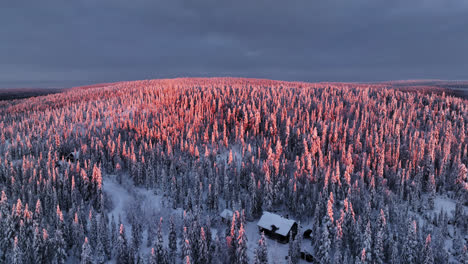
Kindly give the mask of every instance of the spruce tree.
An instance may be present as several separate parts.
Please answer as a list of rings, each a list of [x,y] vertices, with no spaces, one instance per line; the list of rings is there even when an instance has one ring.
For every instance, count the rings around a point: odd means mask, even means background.
[[[162,230],[162,226],[163,218],[161,217],[160,219],[158,228],[156,241],[155,246],[155,252],[158,263],[165,263],[166,261],[166,251],[164,247],[164,244]]]
[[[292,233],[292,231],[290,234],[288,254],[288,259],[290,259],[290,263],[296,264],[299,263],[300,257],[300,250],[301,246],[300,235],[296,235],[293,239]]]
[[[210,256],[210,252],[208,247],[206,234],[203,227],[201,227],[200,238],[198,241],[199,253],[198,263],[203,263],[210,264],[211,257]]]
[[[176,260],[177,248],[177,236],[174,221],[173,217],[171,216],[170,220],[169,233],[169,262],[172,264],[174,264]]]
[[[434,259],[432,247],[431,242],[431,235],[429,234],[426,238],[426,240],[423,251],[423,263],[426,264],[434,264]]]
[[[214,251],[212,261],[213,264],[222,264],[226,263],[229,258],[228,256],[226,240],[225,238],[221,236],[220,232],[218,232],[214,242]]]
[[[45,262],[44,253],[44,242],[42,234],[39,228],[36,226],[34,233],[33,240],[33,257],[36,262],[41,263]]]
[[[149,258],[148,264],[159,264],[159,263],[157,259],[156,252],[155,254],[155,249],[153,248],[151,248],[151,250]]]
[[[137,253],[139,252],[141,246],[142,240],[142,229],[141,225],[138,220],[134,218],[133,222],[131,226],[132,227],[131,240],[131,251],[136,254]]]
[[[392,250],[390,260],[390,262],[394,264],[398,264],[401,263],[401,257],[399,253],[398,246],[398,244],[396,240],[394,240],[392,244]]]
[[[92,264],[94,263],[92,253],[91,247],[89,244],[88,239],[86,236],[83,245],[81,255],[81,259],[80,263],[83,264]]]
[[[106,259],[110,257],[111,253],[111,242],[109,237],[108,220],[104,214],[105,213],[102,213],[99,218],[98,236],[98,240],[102,243],[106,257]]]
[[[190,243],[188,239],[185,239],[184,242],[182,249],[182,256],[184,263],[190,263],[192,252],[191,253],[191,248]]]
[[[236,258],[236,264],[247,264],[249,260],[248,261],[247,250],[247,238],[245,232],[243,223],[241,223],[241,225],[239,229],[239,234],[237,238]]]
[[[256,251],[255,249],[254,263],[257,264],[268,264],[268,255],[266,242],[264,232],[263,233],[262,231],[260,240],[258,241],[258,245]]]
[[[330,220],[327,213],[323,218],[320,236],[320,239],[316,242],[319,244],[318,247],[317,257],[319,260],[321,264],[326,264],[330,263],[331,259],[330,258],[330,253],[331,245],[329,229],[330,221]]]
[[[22,250],[19,245],[17,236],[14,239],[12,256],[11,259],[11,263],[14,264],[23,264],[23,254]]]
[[[65,239],[64,241],[62,230],[60,228],[55,231],[54,244],[55,247],[54,264],[61,264],[65,263],[67,258],[67,254],[66,249],[67,251]]]
[[[101,240],[98,240],[97,243],[95,251],[96,260],[96,264],[102,264],[106,263],[107,259],[107,255],[105,251],[105,248]]]
[[[407,232],[405,241],[404,252],[404,261],[409,264],[418,262],[418,236],[417,225],[415,220],[408,222]]]
[[[130,260],[130,259],[125,231],[123,224],[120,224],[119,235],[116,242],[116,263],[119,264],[127,264]]]

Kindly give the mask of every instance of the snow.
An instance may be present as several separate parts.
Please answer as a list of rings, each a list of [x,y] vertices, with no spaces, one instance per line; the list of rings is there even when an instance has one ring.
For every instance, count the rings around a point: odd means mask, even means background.
[[[456,204],[454,200],[444,197],[438,196],[434,199],[434,212],[435,212],[439,213],[441,210],[442,209],[447,213],[449,217],[453,217],[455,209]]]
[[[265,211],[257,224],[259,227],[272,231],[272,227],[274,226],[278,228],[278,229],[274,232],[283,236],[287,236],[290,230],[294,224],[296,222],[293,220],[284,218],[279,215],[275,214]]]
[[[128,203],[133,200],[133,198],[126,189],[123,188],[122,185],[118,184],[115,180],[108,177],[103,177],[103,189],[106,194],[110,197],[114,205],[113,209],[109,212],[109,216],[113,215],[117,220],[121,216],[125,216],[125,208]]]

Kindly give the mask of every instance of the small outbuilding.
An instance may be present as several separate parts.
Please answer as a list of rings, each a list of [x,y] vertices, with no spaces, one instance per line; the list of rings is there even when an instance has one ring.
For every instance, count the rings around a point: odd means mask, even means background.
[[[296,236],[298,228],[297,222],[291,219],[288,219],[276,214],[264,211],[262,216],[257,224],[260,232],[264,232],[267,236],[278,241],[282,243],[288,243],[291,235],[293,239]]]
[[[303,238],[306,239],[311,239],[312,231],[311,229],[307,229],[303,234]]]
[[[78,151],[74,151],[70,153],[66,156],[66,160],[69,161],[74,162],[78,161],[80,156],[80,152]]]
[[[231,221],[234,213],[232,213],[234,212],[228,209],[224,209],[220,214],[220,216],[223,222],[227,222],[226,223]]]

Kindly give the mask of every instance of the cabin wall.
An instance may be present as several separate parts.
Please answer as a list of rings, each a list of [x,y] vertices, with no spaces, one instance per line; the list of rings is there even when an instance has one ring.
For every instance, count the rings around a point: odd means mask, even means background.
[[[288,232],[288,236],[286,236],[286,237],[271,231],[263,228],[259,228],[260,233],[261,232],[264,232],[265,235],[271,239],[273,239],[281,243],[288,243],[289,241],[289,234]]]

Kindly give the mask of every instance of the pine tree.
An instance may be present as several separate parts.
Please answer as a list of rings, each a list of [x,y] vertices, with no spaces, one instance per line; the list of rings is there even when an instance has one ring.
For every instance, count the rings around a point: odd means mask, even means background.
[[[166,263],[166,251],[164,247],[164,244],[162,230],[162,225],[163,219],[161,216],[159,223],[157,234],[157,237],[155,245],[156,254],[157,262],[160,263]]]
[[[45,260],[44,255],[44,251],[43,246],[44,248],[44,242],[42,238],[43,238],[39,228],[36,225],[33,239],[33,254],[32,254],[35,261],[39,263],[43,263]]]
[[[150,252],[149,262],[147,263],[152,264],[156,264],[160,263],[158,262],[156,254],[154,248],[151,248],[151,254]]]
[[[247,249],[247,239],[244,228],[242,221],[239,230],[239,234],[237,238],[236,257],[236,264],[247,264],[248,262]]]
[[[153,240],[156,236],[156,231],[154,225],[151,220],[151,222],[148,224],[147,233],[147,237],[146,246],[148,247],[152,246],[154,242]]]
[[[174,264],[176,260],[177,248],[177,236],[174,221],[172,215],[170,219],[169,236],[169,262],[172,264]]]
[[[433,248],[438,250],[433,251],[434,257],[434,263],[448,263],[449,259],[449,257],[447,252],[444,248],[445,244],[445,237],[441,232],[440,230],[436,229],[434,229],[433,237],[431,234],[431,243]]]
[[[371,229],[370,222],[368,222],[364,233],[363,244],[362,242],[363,248],[364,248],[366,253],[366,257],[365,259],[368,263],[372,263],[372,253],[371,255],[372,249],[372,233]]]
[[[93,264],[92,254],[91,247],[89,244],[88,239],[86,236],[83,245],[81,255],[81,259],[80,263],[83,264]]]
[[[396,264],[402,263],[401,262],[401,258],[398,249],[398,245],[397,241],[394,240],[392,244],[391,260],[391,263]]]
[[[300,250],[301,246],[300,235],[296,235],[294,239],[291,232],[290,236],[288,254],[288,258],[292,264],[296,264],[299,262],[300,256]]]
[[[464,245],[463,249],[462,254],[461,253],[458,257],[458,261],[462,264],[468,264],[468,245]]]
[[[417,225],[415,220],[411,221],[410,221],[407,228],[407,232],[405,241],[404,254],[404,259],[406,263],[417,263],[418,261],[418,253],[417,255],[418,249],[418,242]]]
[[[134,219],[132,225],[131,224],[132,230],[131,236],[132,234],[131,241],[131,252],[135,254],[139,252],[142,241],[142,229],[141,224],[137,221],[139,220]]]
[[[18,238],[16,237],[15,236],[13,246],[13,250],[11,262],[13,264],[23,264],[23,254],[22,250],[19,245],[18,242]]]
[[[273,189],[270,174],[270,172],[265,162],[264,169],[265,175],[264,188],[263,195],[264,199],[263,200],[263,204],[264,210],[271,210],[273,201]]]
[[[432,173],[429,175],[427,187],[428,191],[428,208],[429,210],[433,210],[434,208],[434,202],[436,194],[436,186],[434,173]]]
[[[464,211],[463,208],[462,202],[459,200],[458,199],[455,206],[454,219],[454,224],[459,227],[464,229],[466,218],[463,212]]]
[[[110,257],[111,253],[111,242],[109,236],[108,221],[103,212],[100,216],[99,220],[98,235],[98,239],[102,244],[105,253],[106,259]]]
[[[98,222],[97,218],[96,213],[95,211],[90,211],[91,219],[90,219],[91,224],[89,230],[88,235],[90,246],[94,248],[96,246],[98,238]]]
[[[333,259],[333,263],[336,264],[342,264],[343,262],[343,257],[342,253],[341,248],[337,247],[339,248],[336,248]]]
[[[379,229],[375,237],[374,252],[375,257],[375,261],[377,264],[381,264],[385,263],[384,248],[384,244],[383,246],[384,240],[383,242],[384,238],[383,239],[384,234],[382,229]]]
[[[197,262],[200,263],[204,263],[208,264],[212,263],[210,261],[211,259],[209,249],[207,243],[207,238],[203,227],[201,227],[200,238],[198,242],[199,252],[199,257]]]
[[[95,251],[96,259],[96,263],[98,264],[102,264],[106,263],[107,259],[107,254],[106,256],[105,248],[101,240],[98,240]]]
[[[434,259],[432,247],[431,242],[431,235],[429,234],[426,238],[425,247],[424,245],[423,254],[423,259],[424,259],[423,263],[426,264],[432,264],[434,263]]]
[[[214,242],[214,251],[212,260],[213,264],[222,264],[226,263],[229,258],[228,256],[226,240],[225,238],[220,236],[222,235],[218,232]]]
[[[60,228],[55,231],[54,244],[55,247],[54,264],[61,264],[65,263],[66,259],[67,259],[66,244],[65,240],[64,240],[62,231]]]
[[[120,224],[119,236],[118,237],[116,243],[116,263],[119,264],[126,264],[129,262],[130,258],[128,250],[127,239],[126,240],[125,230],[123,224]]]
[[[268,255],[266,242],[264,232],[263,233],[262,231],[260,240],[258,242],[258,246],[255,252],[254,263],[257,264],[268,264]]]
[[[185,241],[182,248],[182,256],[185,263],[190,263],[192,253],[190,243],[188,239],[185,239]]]
[[[326,264],[330,263],[331,259],[330,258],[330,252],[331,246],[330,235],[329,231],[330,219],[326,213],[322,222],[322,224],[320,238],[321,239],[317,241],[319,244],[318,248],[317,257],[321,264]]]
[[[73,243],[73,241],[71,246],[74,246],[73,251],[74,255],[78,257],[80,256],[81,252],[82,243],[84,240],[83,236],[84,236],[84,229],[82,225],[80,224],[79,219],[78,212],[76,212],[72,223],[70,235],[73,239],[75,243]]]

